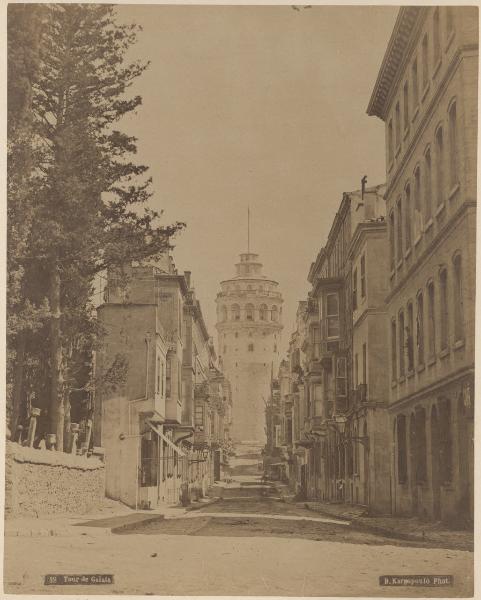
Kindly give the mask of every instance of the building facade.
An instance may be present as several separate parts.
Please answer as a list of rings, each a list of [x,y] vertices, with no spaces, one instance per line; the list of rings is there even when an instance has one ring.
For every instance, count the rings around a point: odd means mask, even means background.
[[[263,447],[266,438],[264,409],[270,393],[271,380],[279,365],[280,347],[282,326],[282,297],[278,289],[278,283],[262,274],[262,267],[257,254],[243,253],[236,267],[236,276],[221,282],[221,289],[216,298],[217,312],[218,351],[221,368],[230,382],[232,390],[233,420],[232,438],[237,442],[254,442]]]
[[[369,506],[371,512],[385,513],[390,511],[390,452],[387,411],[388,392],[385,377],[388,359],[384,347],[388,329],[384,301],[387,290],[387,262],[385,250],[387,239],[385,215],[384,186],[366,188],[364,179],[361,190],[344,194],[326,242],[311,266],[308,277],[311,287],[307,300],[299,303],[296,330],[291,337],[287,359],[282,361],[278,374],[278,399],[273,393],[271,403],[277,409],[280,436],[277,455],[286,454],[286,473],[294,492],[303,498],[354,503]]]
[[[230,389],[227,381],[215,367],[216,356],[204,322],[201,309],[190,281],[190,273],[179,274],[170,256],[166,256],[157,266],[126,267],[121,278],[118,273],[109,273],[103,304],[98,309],[99,320],[105,329],[104,343],[97,355],[96,373],[99,383],[96,393],[94,443],[105,449],[106,465],[106,494],[134,507],[153,507],[163,504],[185,503],[205,494],[217,474],[220,479],[221,453],[226,446],[225,440],[224,415],[229,414]],[[196,390],[203,385],[206,389],[205,400],[208,404],[208,435],[200,439],[195,425],[196,405]],[[222,392],[217,388],[220,381]]]
[[[478,17],[476,7],[401,7],[378,77],[367,112],[385,121],[387,180],[386,200],[389,231],[389,267],[387,305],[390,333],[389,404],[390,431],[393,441],[392,470],[392,509],[395,514],[416,514],[435,519],[451,520],[473,515],[474,330],[477,131]]]

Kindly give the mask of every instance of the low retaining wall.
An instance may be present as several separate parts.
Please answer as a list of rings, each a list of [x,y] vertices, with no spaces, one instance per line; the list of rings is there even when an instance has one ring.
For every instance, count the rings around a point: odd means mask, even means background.
[[[82,514],[100,507],[105,497],[105,470],[104,465],[99,458],[72,455],[48,450],[23,447],[16,443],[6,441],[5,498],[5,516],[62,514],[71,513]]]

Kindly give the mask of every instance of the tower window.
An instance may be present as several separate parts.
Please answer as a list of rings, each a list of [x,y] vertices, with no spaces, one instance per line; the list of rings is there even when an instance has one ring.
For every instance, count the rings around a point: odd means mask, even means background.
[[[260,307],[259,312],[259,316],[260,320],[265,321],[267,321],[268,308],[267,305],[263,304]]]
[[[254,350],[254,344],[252,343],[248,345],[248,350],[249,352],[253,352]]]
[[[238,304],[234,304],[233,306],[232,304],[232,319],[235,320],[240,320],[240,308]]]

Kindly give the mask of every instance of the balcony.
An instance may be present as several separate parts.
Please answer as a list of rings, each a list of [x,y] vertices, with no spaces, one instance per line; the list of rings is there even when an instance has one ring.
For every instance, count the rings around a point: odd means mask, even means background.
[[[323,366],[321,360],[317,359],[311,359],[308,363],[308,374],[311,374],[322,375],[323,371]]]
[[[281,299],[283,295],[279,292],[268,291],[252,290],[244,290],[246,289],[236,291],[232,290],[227,292],[219,292],[217,295],[218,298],[241,297],[254,297],[256,296],[262,298],[272,298]]]
[[[316,432],[321,432],[325,430],[325,421],[324,417],[320,415],[316,415],[316,416],[311,417],[311,431]]]
[[[358,384],[357,388],[353,389],[351,392],[352,403],[357,405],[362,404],[367,402],[367,384]]]
[[[358,384],[358,390],[357,388],[358,396],[358,400],[360,404],[365,403],[368,401],[367,388],[367,384]]]

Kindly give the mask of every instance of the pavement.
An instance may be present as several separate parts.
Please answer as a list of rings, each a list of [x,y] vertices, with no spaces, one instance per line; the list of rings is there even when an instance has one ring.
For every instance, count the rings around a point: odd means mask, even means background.
[[[461,597],[470,597],[473,593],[473,552],[411,546],[337,524],[301,519],[278,519],[271,516],[303,516],[311,511],[272,499],[258,498],[222,501],[193,512],[185,511],[183,516],[153,521],[144,520],[114,534],[95,536],[96,527],[85,528],[85,534],[56,537],[5,537],[4,587],[6,593],[38,594],[53,593],[63,596],[71,594],[187,595],[266,596]],[[378,578],[388,574],[421,574],[446,574],[454,576],[453,585],[448,587],[381,587]],[[105,585],[60,585],[45,589],[45,575],[52,574],[93,573],[113,575],[113,583]],[[240,512],[246,516],[241,518],[234,516]],[[250,501],[251,511],[245,509]]]
[[[416,517],[368,516],[366,507],[358,507],[341,503],[313,502],[295,502],[299,506],[303,506],[313,512],[329,518],[344,519],[354,528],[401,540],[423,543],[442,548],[450,548],[463,550],[474,551],[474,529],[455,529],[444,523],[426,521]]]
[[[251,489],[251,496],[208,500],[189,507],[162,507],[156,511],[134,511],[111,501],[100,511],[88,515],[16,520],[7,520],[4,553],[4,592],[20,594],[94,595],[103,594],[156,595],[301,596],[428,597],[469,597],[473,596],[474,554],[463,547],[443,546],[443,541],[432,540],[436,528],[429,529],[429,539],[406,540],[393,535],[393,531],[403,525],[396,520],[387,535],[383,533],[380,519],[363,524],[362,519],[369,519],[359,507],[321,503],[297,503],[279,499],[258,486],[259,475],[243,473],[236,486]],[[393,574],[406,575],[451,575],[454,579],[448,587],[385,587],[380,585],[380,576]],[[105,584],[44,586],[46,574],[112,574],[113,582]],[[31,534],[47,530],[48,534]]]
[[[115,533],[120,529],[144,522],[183,517],[187,514],[215,502],[217,498],[207,498],[186,507],[165,505],[153,510],[135,510],[114,500],[106,499],[103,506],[96,511],[86,514],[49,515],[40,517],[19,516],[6,518],[4,524],[4,536],[9,537],[64,537],[82,535],[100,536]]]

